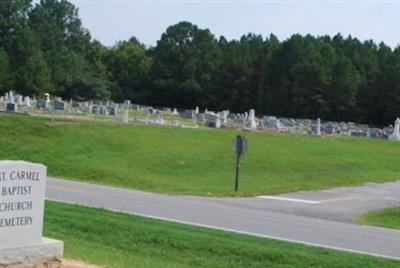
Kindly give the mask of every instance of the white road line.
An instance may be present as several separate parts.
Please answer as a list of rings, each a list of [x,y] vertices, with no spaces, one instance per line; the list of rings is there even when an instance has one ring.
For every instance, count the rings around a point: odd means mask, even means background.
[[[320,201],[315,201],[300,199],[290,198],[275,196],[269,196],[265,195],[263,196],[257,196],[257,198],[269,199],[276,200],[284,201],[295,202],[301,203],[314,204],[319,204],[322,202]]]

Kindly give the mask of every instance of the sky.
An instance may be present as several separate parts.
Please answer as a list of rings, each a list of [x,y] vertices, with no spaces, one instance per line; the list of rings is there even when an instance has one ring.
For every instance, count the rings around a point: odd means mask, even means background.
[[[363,41],[371,39],[378,43],[382,41],[394,48],[400,43],[400,1],[311,1],[276,1],[212,0],[195,1],[191,0],[183,1],[154,0],[150,1],[140,0],[69,0],[78,8],[84,27],[89,30],[93,38],[98,40],[107,46],[111,46],[120,40],[126,40],[134,36],[147,45],[155,45],[167,27],[182,21],[189,21],[201,28],[208,28],[217,38],[222,35],[229,39],[237,39],[244,34],[251,33],[267,36],[271,33],[275,34],[281,41],[296,33],[318,35],[334,35],[340,32],[343,36],[351,35]]]

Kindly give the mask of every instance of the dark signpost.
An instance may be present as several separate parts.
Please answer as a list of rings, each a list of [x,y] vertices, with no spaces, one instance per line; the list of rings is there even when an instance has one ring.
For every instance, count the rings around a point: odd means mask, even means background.
[[[239,183],[240,163],[240,158],[246,151],[248,146],[247,145],[247,141],[245,137],[238,135],[237,135],[235,139],[233,144],[235,153],[236,153],[236,167],[235,186],[235,191],[238,191]]]

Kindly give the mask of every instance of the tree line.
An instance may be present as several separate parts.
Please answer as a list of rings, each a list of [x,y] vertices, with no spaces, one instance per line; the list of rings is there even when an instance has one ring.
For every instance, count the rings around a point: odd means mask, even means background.
[[[199,107],[218,110],[228,109],[234,112],[242,112],[253,107],[257,113],[302,118],[322,118],[328,120],[364,122],[374,124],[391,124],[395,117],[400,115],[400,47],[392,48],[383,43],[377,44],[372,41],[361,41],[351,36],[344,37],[339,34],[332,37],[295,34],[285,40],[280,40],[273,34],[267,37],[254,34],[243,35],[239,40],[228,40],[222,36],[218,38],[207,29],[202,29],[189,22],[181,22],[168,27],[154,47],[146,46],[134,37],[117,43],[112,47],[107,47],[92,38],[88,30],[83,27],[77,8],[66,0],[42,0],[34,6],[30,0],[0,0],[0,94],[14,88],[20,94],[40,96],[47,92],[64,98],[85,99],[111,99],[115,101],[131,100],[136,103],[157,106],[188,108]]]

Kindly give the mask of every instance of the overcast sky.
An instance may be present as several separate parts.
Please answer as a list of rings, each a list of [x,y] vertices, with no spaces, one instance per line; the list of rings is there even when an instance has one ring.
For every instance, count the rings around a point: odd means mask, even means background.
[[[91,32],[92,37],[100,41],[105,45],[110,46],[119,40],[124,40],[134,36],[147,45],[155,45],[167,27],[183,20],[192,22],[202,28],[208,28],[217,37],[222,35],[229,39],[238,38],[242,35],[250,32],[266,36],[273,33],[281,39],[285,39],[294,33],[320,35],[333,35],[339,32],[346,36],[350,34],[362,40],[371,39],[377,42],[383,41],[390,46],[394,47],[400,44],[400,1],[375,2],[371,1],[232,1],[173,1],[97,0],[69,0],[78,7],[84,26]]]

